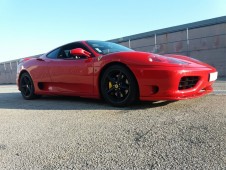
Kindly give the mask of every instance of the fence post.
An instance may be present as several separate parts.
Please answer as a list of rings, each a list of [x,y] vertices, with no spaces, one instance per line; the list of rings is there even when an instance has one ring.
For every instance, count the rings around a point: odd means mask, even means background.
[[[154,52],[157,53],[157,37],[155,33],[155,47],[153,48],[155,48]]]
[[[189,47],[189,42],[190,44],[189,39],[189,29],[187,27],[186,31],[187,45],[187,56],[191,55],[190,54]]]
[[[12,63],[10,61],[10,68],[12,71]]]

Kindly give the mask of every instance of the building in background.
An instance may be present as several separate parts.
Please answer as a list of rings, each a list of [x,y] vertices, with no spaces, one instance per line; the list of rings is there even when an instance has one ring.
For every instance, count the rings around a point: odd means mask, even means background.
[[[211,19],[178,26],[148,32],[129,36],[115,39],[109,41],[129,47],[135,50],[140,51],[152,52],[162,54],[170,53],[186,55],[207,63],[215,67],[218,71],[220,77],[226,76],[226,16]],[[18,60],[0,63],[0,84],[15,83],[16,75],[16,67]]]

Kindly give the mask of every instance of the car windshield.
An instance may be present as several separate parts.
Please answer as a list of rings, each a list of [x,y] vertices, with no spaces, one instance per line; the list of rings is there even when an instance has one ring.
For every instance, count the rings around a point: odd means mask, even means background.
[[[106,55],[107,54],[118,52],[120,52],[133,51],[133,50],[124,46],[109,42],[99,41],[89,40],[91,41],[87,41],[87,42],[94,50],[100,54]]]

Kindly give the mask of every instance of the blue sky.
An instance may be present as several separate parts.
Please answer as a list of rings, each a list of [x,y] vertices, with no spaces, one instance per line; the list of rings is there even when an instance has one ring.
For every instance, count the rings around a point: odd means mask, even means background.
[[[226,0],[191,0],[187,1],[179,0],[130,0],[96,0],[90,1],[86,0],[0,0],[0,62],[21,58],[46,52],[56,47],[73,41],[90,39],[101,40],[108,40],[159,29],[198,21],[222,16],[226,16]]]

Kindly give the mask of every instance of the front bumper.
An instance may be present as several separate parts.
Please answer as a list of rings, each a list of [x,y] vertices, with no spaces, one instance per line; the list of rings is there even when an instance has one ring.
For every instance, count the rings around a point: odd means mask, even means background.
[[[156,101],[157,100],[179,100],[192,98],[199,97],[212,92],[213,90],[212,85],[214,81],[209,81],[209,74],[217,71],[213,68],[204,67],[196,68],[169,67],[165,68],[160,67],[144,68],[140,68],[133,69],[138,82],[140,95],[140,100]],[[198,76],[198,81],[195,86],[187,89],[179,90],[179,84],[182,77],[186,76]]]

